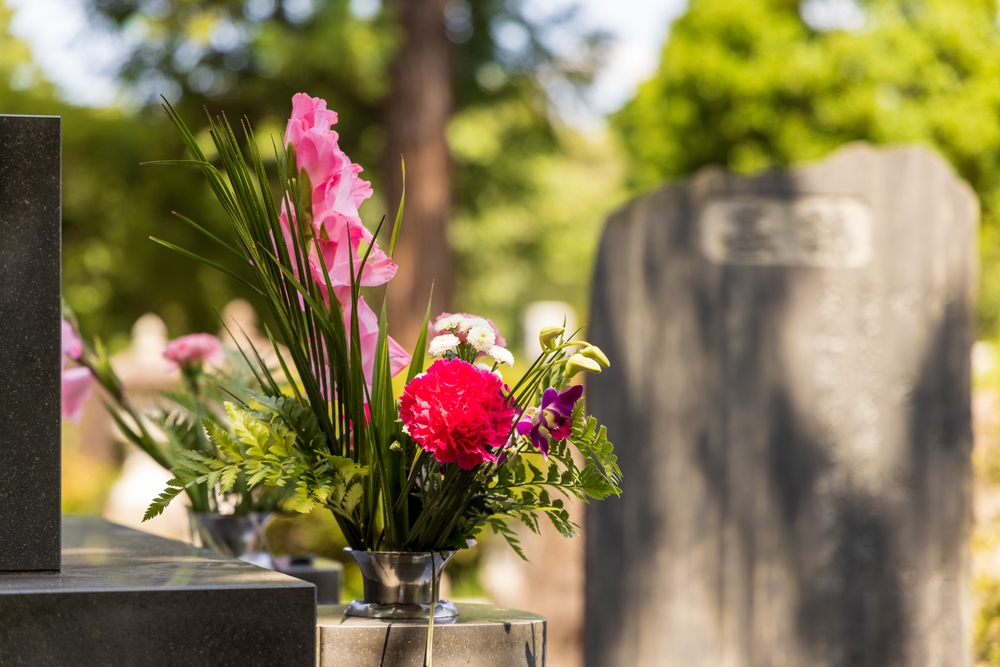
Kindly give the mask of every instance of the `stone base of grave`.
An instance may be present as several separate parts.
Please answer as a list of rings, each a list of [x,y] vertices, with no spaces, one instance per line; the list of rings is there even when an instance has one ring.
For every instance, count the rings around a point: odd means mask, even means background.
[[[458,604],[459,616],[449,622],[436,621],[434,628],[433,664],[437,667],[544,667],[546,663],[546,619],[539,615],[486,605]],[[317,614],[318,667],[339,667],[357,665],[376,667],[422,667],[428,630],[427,621],[381,621],[372,619],[344,617],[345,606],[320,605]]]
[[[64,517],[62,527],[62,567],[60,572],[0,573],[0,665],[22,665],[34,667],[125,667],[264,666],[310,667],[315,664],[315,589],[314,585],[210,552],[89,517]]]
[[[329,559],[309,556],[300,558],[283,556],[274,557],[276,571],[316,585],[316,591],[317,605],[336,605],[340,603],[343,578],[343,567],[340,562]]]

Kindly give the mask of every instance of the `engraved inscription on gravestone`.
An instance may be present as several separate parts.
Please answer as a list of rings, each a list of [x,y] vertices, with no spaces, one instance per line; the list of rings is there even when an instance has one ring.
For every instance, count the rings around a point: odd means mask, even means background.
[[[758,265],[795,265],[837,268],[855,268],[864,266],[872,260],[872,221],[870,207],[857,197],[829,195],[800,196],[795,198],[751,195],[712,199],[704,206],[698,220],[702,253],[715,263]]]

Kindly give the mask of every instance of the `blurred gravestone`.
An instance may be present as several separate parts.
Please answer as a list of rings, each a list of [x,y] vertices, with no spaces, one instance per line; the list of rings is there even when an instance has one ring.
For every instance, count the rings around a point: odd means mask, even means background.
[[[586,664],[590,667],[650,666],[968,666],[971,662],[968,552],[971,480],[970,370],[978,211],[974,194],[939,157],[922,148],[883,150],[853,145],[819,164],[745,179],[712,169],[633,202],[608,221],[595,274],[590,340],[604,348],[614,366],[590,381],[589,404],[618,446],[626,483],[622,498],[588,507]]]
[[[60,566],[60,388],[61,192],[61,129],[59,117],[0,116],[0,461],[0,571],[58,570]]]

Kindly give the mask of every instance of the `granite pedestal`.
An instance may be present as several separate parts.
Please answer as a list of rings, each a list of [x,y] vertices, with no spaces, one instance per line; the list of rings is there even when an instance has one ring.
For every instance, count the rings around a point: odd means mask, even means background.
[[[437,621],[434,627],[433,664],[438,667],[545,667],[546,620],[539,615],[486,605],[458,604],[459,616],[450,623]],[[345,605],[320,605],[317,612],[318,667],[422,667],[428,629],[426,621],[381,621],[372,619],[344,617]]]
[[[299,557],[279,556],[274,558],[276,571],[316,585],[317,605],[336,605],[340,603],[343,575],[343,567],[341,563],[330,559],[310,556]]]
[[[312,667],[315,663],[315,589],[314,585],[224,556],[87,517],[63,517],[61,573],[0,573],[0,662],[1,666],[60,667],[225,667]]]

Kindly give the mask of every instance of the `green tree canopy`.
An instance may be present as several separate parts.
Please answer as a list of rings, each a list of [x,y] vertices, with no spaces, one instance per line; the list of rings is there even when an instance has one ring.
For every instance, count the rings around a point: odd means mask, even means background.
[[[981,199],[984,222],[982,240],[983,265],[980,304],[980,334],[995,335],[1000,331],[1000,254],[997,233],[1000,210],[1000,38],[996,0],[873,0],[863,3],[864,27],[856,31],[818,30],[804,22],[798,0],[692,0],[688,12],[673,24],[657,73],[613,120],[631,159],[630,186],[640,191],[689,174],[705,165],[718,164],[746,174],[818,159],[848,141],[865,140],[878,144],[921,143],[937,149],[974,188]]]

